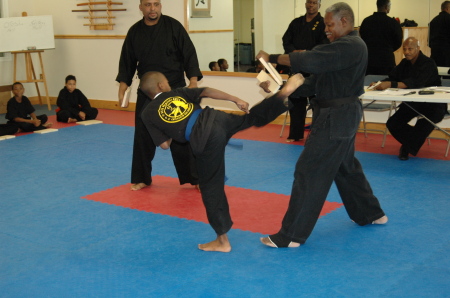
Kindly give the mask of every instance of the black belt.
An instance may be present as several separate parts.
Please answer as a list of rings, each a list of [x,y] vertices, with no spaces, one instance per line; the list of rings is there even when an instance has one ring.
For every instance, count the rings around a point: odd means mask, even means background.
[[[342,106],[342,105],[351,103],[356,102],[359,100],[357,96],[353,96],[351,97],[337,98],[329,100],[319,99],[315,98],[310,100],[311,105],[314,107],[324,108],[337,107]]]

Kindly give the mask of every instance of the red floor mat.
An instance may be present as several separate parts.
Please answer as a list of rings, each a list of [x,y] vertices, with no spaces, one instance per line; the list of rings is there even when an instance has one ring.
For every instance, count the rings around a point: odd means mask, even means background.
[[[201,222],[208,223],[200,192],[191,185],[187,185],[179,186],[178,179],[162,176],[153,176],[153,183],[151,187],[147,187],[139,191],[130,191],[130,184],[123,185],[83,197],[85,199],[106,203],[133,209],[178,217]],[[232,228],[265,234],[271,234],[277,232],[281,225],[281,221],[288,205],[289,196],[246,189],[235,187],[226,186],[226,191],[234,224]],[[342,204],[334,202],[326,202],[320,215],[323,216],[342,206]]]

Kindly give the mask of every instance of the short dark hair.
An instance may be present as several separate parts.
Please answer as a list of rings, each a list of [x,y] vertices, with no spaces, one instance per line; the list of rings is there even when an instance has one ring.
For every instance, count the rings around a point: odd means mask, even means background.
[[[73,75],[69,75],[65,78],[65,82],[66,84],[69,80],[73,80],[76,81],[76,77]]]
[[[222,58],[217,61],[219,65],[219,66],[223,64],[226,60],[227,59]]]
[[[20,82],[14,82],[12,86],[12,89],[10,90],[13,90],[15,85],[21,85],[23,88],[23,84]]]
[[[442,11],[448,8],[449,5],[450,7],[450,1],[444,1],[441,5],[441,9]]]
[[[388,4],[392,1],[388,0],[377,0],[377,8],[381,8],[385,6],[390,5]]]
[[[209,63],[209,67],[211,71],[213,67],[214,67],[215,63],[219,63],[216,61],[212,61]]]

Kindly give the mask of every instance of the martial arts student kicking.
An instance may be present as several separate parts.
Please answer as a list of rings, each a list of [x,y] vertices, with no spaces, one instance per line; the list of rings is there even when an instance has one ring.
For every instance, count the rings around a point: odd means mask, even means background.
[[[253,126],[264,126],[289,109],[291,105],[288,100],[288,96],[292,93],[305,81],[301,74],[296,74],[289,79],[279,92],[272,96],[267,98],[249,110],[249,104],[239,98],[213,88],[179,88],[172,90],[166,77],[161,72],[148,72],[141,78],[140,85],[141,90],[152,99],[152,100],[143,111],[141,116],[155,144],[163,149],[169,149],[172,139],[181,142],[189,142],[194,154],[199,175],[199,184],[203,201],[209,222],[217,235],[216,239],[208,243],[197,245],[200,250],[208,251],[231,252],[231,246],[226,233],[231,229],[233,223],[230,216],[228,204],[224,189],[225,175],[225,148],[229,140],[235,133]],[[200,102],[205,97],[234,102],[245,115],[236,115],[218,111],[208,107],[201,109]]]

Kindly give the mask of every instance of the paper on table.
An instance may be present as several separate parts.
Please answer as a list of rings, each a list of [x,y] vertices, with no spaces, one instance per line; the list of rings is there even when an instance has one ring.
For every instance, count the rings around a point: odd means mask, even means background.
[[[258,74],[257,79],[261,82],[269,81],[270,83],[268,87],[271,92],[274,93],[280,88],[280,85],[268,74],[263,70]]]
[[[429,89],[434,91],[443,92],[450,92],[450,87],[440,86],[436,86],[432,87],[429,87],[425,89]]]
[[[412,91],[416,91],[417,93],[417,90],[409,89],[389,89],[391,88],[387,89],[378,93],[380,95],[402,95],[411,93]]]

